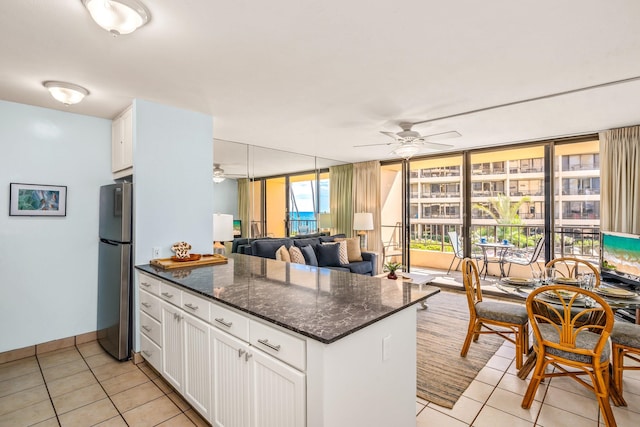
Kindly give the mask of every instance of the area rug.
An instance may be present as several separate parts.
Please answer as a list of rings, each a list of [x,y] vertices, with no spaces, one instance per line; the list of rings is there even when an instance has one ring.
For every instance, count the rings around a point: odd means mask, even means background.
[[[452,408],[456,402],[476,376],[503,343],[503,339],[495,335],[481,335],[477,343],[472,342],[466,358],[460,357],[460,351],[464,342],[468,326],[469,312],[465,294],[448,292],[443,291],[427,300],[428,310],[418,310],[417,319],[417,396],[428,401],[447,408]]]

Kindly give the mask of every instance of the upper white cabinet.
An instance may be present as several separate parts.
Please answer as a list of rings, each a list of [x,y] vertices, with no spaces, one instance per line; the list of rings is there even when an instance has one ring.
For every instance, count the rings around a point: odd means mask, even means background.
[[[112,170],[115,178],[126,176],[132,174],[133,162],[133,111],[131,106],[113,120],[112,125]]]

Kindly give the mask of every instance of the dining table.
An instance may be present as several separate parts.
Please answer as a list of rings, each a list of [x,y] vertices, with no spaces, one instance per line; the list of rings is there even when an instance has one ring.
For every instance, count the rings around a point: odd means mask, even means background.
[[[502,242],[480,242],[473,243],[482,250],[483,262],[483,266],[479,273],[485,280],[486,278],[489,262],[498,263],[502,279],[506,276],[504,269],[504,259],[509,250],[515,248],[514,244]],[[493,257],[488,256],[491,249],[493,252]]]

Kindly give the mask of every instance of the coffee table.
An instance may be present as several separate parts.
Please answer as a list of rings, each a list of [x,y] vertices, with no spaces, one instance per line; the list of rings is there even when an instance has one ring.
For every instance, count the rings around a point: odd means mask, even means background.
[[[398,272],[396,282],[409,283],[417,286],[419,291],[427,293],[427,299],[440,292],[440,288],[435,286],[429,285],[436,276],[429,274],[414,273]],[[428,307],[425,299],[420,302],[421,309],[427,309]],[[387,278],[388,273],[382,273],[374,276],[380,278]],[[391,278],[386,280],[392,280]]]

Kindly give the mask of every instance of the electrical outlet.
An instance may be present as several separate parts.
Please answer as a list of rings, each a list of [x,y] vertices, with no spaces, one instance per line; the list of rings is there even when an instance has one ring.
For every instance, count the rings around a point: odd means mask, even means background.
[[[159,247],[153,247],[152,252],[152,259],[158,259],[160,256],[160,252],[161,248]]]

